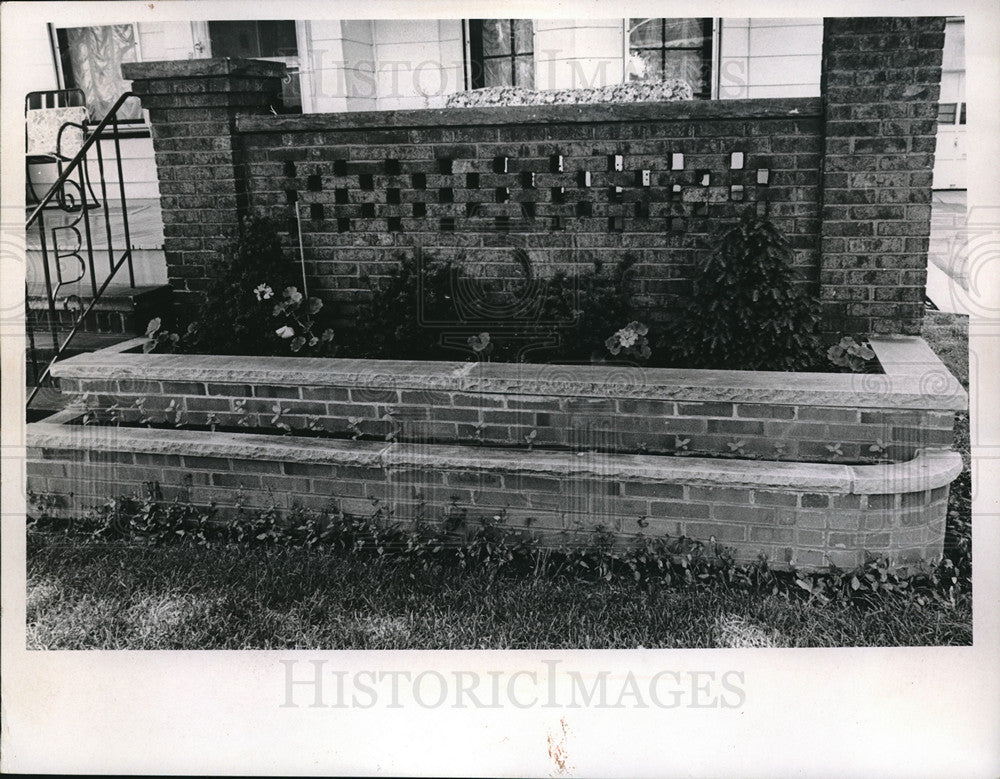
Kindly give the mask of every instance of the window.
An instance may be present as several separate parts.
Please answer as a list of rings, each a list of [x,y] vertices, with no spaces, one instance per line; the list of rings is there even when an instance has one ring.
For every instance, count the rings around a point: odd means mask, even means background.
[[[712,18],[664,18],[636,19],[628,19],[628,35],[630,55],[642,65],[632,69],[635,77],[641,80],[659,81],[673,79],[680,79],[689,82],[697,98],[709,98],[711,93],[712,33]]]
[[[963,101],[962,103],[940,103],[938,107],[938,123],[941,125],[953,125],[957,124],[962,125],[966,124],[966,105]]]
[[[940,98],[938,118],[939,124],[945,126],[965,125],[966,119],[965,94],[965,46],[964,23],[962,17],[948,17],[946,24],[945,40],[942,55],[942,67],[940,83]]]
[[[208,25],[212,57],[220,57],[262,59],[284,63],[288,69],[288,77],[281,87],[285,113],[298,113],[302,112],[302,95],[298,76],[299,60],[295,21],[210,21]]]
[[[137,46],[134,24],[65,28],[55,30],[64,88],[78,88],[84,91],[90,121],[100,122],[120,96],[131,88],[121,75],[121,63],[137,61]],[[118,118],[124,120],[142,120],[142,110],[137,98],[131,98],[119,109]]]
[[[514,20],[482,19],[469,21],[470,87],[474,89],[497,86],[517,86],[534,88],[533,24],[531,20],[519,19]]]

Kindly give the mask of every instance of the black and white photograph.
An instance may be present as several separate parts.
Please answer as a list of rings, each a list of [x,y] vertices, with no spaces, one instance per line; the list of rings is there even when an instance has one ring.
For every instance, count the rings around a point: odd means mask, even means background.
[[[4,654],[4,772],[574,776],[596,775],[995,776],[999,769],[996,424],[990,417],[1000,319],[996,9],[982,2],[895,5],[879,11],[861,4],[510,3],[510,19],[471,18],[500,10],[488,3],[3,3],[3,172],[2,227]],[[667,742],[638,755],[630,732]]]

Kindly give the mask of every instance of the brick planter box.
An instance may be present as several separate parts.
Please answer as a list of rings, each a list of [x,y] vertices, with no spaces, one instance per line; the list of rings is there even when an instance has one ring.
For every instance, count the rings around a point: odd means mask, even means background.
[[[211,413],[219,425],[324,429],[332,438],[60,424],[83,411],[28,427],[30,489],[61,495],[72,510],[154,483],[164,496],[229,507],[302,504],[315,509],[334,500],[344,511],[368,513],[381,500],[402,520],[412,518],[421,504],[432,521],[458,509],[471,519],[503,513],[509,527],[542,534],[547,543],[579,542],[600,526],[624,539],[667,533],[717,540],[748,560],[763,552],[773,561],[804,567],[859,564],[866,552],[890,555],[900,561],[937,558],[942,552],[948,485],[961,470],[961,458],[949,449],[954,411],[966,408],[966,394],[920,338],[896,337],[871,342],[886,373],[869,375],[656,370],[609,366],[565,366],[150,355],[108,350],[60,362],[52,372],[101,418],[113,408],[120,421],[204,424]]]

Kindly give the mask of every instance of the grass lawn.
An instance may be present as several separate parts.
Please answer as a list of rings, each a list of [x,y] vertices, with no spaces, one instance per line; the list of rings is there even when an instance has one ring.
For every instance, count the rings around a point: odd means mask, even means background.
[[[859,605],[848,600],[823,603],[796,593],[762,593],[718,583],[690,588],[641,588],[629,581],[583,582],[546,577],[498,578],[487,570],[441,575],[398,560],[362,559],[299,549],[270,548],[67,544],[61,536],[33,531],[29,537],[27,569],[27,644],[29,648],[176,649],[309,648],[402,649],[871,646],[968,645],[972,640],[971,596],[966,588],[953,602],[941,599],[918,600],[890,592]],[[923,335],[952,371],[967,386],[967,318],[929,312]],[[968,467],[951,491],[947,545],[950,550],[968,550],[970,489]],[[955,442],[969,464],[968,417],[961,415]]]
[[[630,583],[579,583],[545,578],[497,579],[484,572],[441,579],[397,562],[367,561],[289,549],[107,546],[72,547],[47,545],[31,553],[27,607],[29,648],[175,649],[308,648],[402,649],[867,646],[971,644],[969,605],[882,603],[867,612],[844,604],[824,606],[793,597],[759,596],[718,586],[697,590],[641,590]]]

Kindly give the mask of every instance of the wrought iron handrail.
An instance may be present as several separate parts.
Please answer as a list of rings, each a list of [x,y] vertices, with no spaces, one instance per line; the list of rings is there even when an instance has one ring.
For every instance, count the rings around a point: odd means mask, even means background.
[[[106,115],[89,134],[79,150],[72,159],[60,166],[60,172],[55,181],[40,199],[26,219],[26,232],[37,224],[39,236],[50,333],[55,353],[39,375],[34,331],[30,316],[28,287],[26,280],[25,317],[31,359],[35,374],[35,384],[25,403],[29,406],[50,374],[52,365],[62,356],[121,268],[128,265],[130,287],[136,287],[121,154],[118,112],[126,100],[136,96],[129,91],[121,95]],[[112,236],[108,186],[105,175],[105,162],[101,142],[109,126],[113,143],[125,248],[116,259]],[[79,313],[68,333],[60,342],[56,298],[61,287],[81,281],[89,272],[92,295],[88,305],[79,307]],[[88,212],[94,208],[100,208],[103,214],[108,257],[108,274],[100,285],[95,264],[93,237]],[[64,212],[75,213],[78,209],[80,216],[73,223],[52,228],[54,267],[50,269],[44,210],[54,202]],[[88,161],[90,149],[95,149],[102,201],[92,204],[88,200],[88,194],[94,196]],[[78,245],[71,251],[60,255],[56,230],[69,231],[75,235]],[[61,260],[74,257],[80,265],[78,277],[72,279],[63,279]],[[75,188],[78,198],[68,194],[68,187]],[[82,221],[84,236],[76,226]],[[86,263],[79,252],[84,250],[87,257]]]

